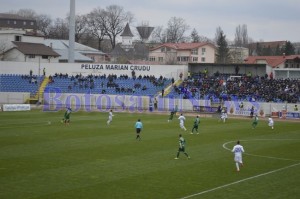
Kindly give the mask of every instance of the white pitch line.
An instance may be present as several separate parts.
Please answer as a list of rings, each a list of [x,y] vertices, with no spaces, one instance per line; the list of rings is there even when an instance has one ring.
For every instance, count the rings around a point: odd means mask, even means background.
[[[217,187],[204,191],[198,193],[183,197],[180,199],[185,199],[190,198],[204,194],[210,192],[220,189],[236,184],[246,181],[250,180],[263,176],[267,175],[284,170],[288,169],[292,167],[299,166],[300,164],[300,163],[296,163],[298,164],[295,164],[285,167],[271,171],[254,176],[237,181],[227,184]]]
[[[259,157],[271,159],[283,160],[288,161],[298,161],[296,162],[300,161],[300,160],[290,159],[285,158],[281,158],[269,156],[255,155],[257,154],[243,153],[246,155],[250,156]],[[243,141],[260,141],[264,140],[262,141],[269,140],[275,140],[282,141],[282,139],[257,139],[253,140],[240,140]],[[233,142],[237,142],[235,141],[230,141],[223,144],[223,146],[224,149],[231,151],[231,149],[227,148],[226,145]],[[296,139],[283,139],[286,140],[293,140],[293,141]]]

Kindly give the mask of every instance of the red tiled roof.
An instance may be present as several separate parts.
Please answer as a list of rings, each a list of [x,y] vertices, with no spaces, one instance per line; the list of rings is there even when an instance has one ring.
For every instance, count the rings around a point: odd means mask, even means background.
[[[201,47],[207,45],[209,45],[215,48],[216,47],[212,44],[207,42],[203,42],[199,43],[165,43],[149,50],[152,50],[150,51],[158,49],[162,47],[167,47],[177,50],[189,50]]]
[[[279,65],[287,60],[292,60],[296,58],[300,58],[300,55],[291,55],[287,56],[250,56],[245,59],[245,63],[250,64],[254,64],[258,62],[260,60],[265,60],[269,66],[272,66],[273,68]]]

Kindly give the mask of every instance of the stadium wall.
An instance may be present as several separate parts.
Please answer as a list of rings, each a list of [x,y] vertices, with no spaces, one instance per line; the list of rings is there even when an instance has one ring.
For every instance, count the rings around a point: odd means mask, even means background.
[[[179,112],[188,112],[198,114],[216,114],[217,108],[217,104],[211,104],[211,100],[199,100],[185,99],[165,98],[157,97],[158,103],[158,108],[154,111],[154,101],[153,97],[147,96],[121,95],[89,94],[71,94],[50,92],[52,93],[44,93],[44,102],[42,107],[44,111],[56,111],[63,110],[67,107],[71,107],[75,111],[100,111],[105,112],[112,109],[116,112],[143,112],[148,111],[163,112],[175,110]],[[250,102],[243,102],[244,107],[240,109],[240,102],[236,101],[225,101],[222,105],[226,107],[229,115],[240,116],[250,116],[250,110],[253,105],[254,109],[254,115],[256,114],[261,117],[267,117],[271,116],[274,117],[293,118],[300,119],[300,111],[294,111],[295,104],[281,103]],[[31,93],[14,93],[2,92],[0,95],[0,104],[23,104],[29,97]],[[299,108],[300,104],[297,104]]]
[[[21,104],[25,103],[26,100],[30,98],[30,93],[28,92],[29,93],[17,92],[0,92],[0,104]]]
[[[44,111],[54,111],[64,109],[67,107],[71,107],[75,110],[94,111],[107,111],[111,109],[120,112],[124,111],[129,112],[160,111],[162,112],[176,110],[179,112],[206,113],[216,114],[218,105],[212,104],[210,100],[179,99],[171,98],[165,98],[157,97],[158,102],[158,106],[157,110],[154,110],[154,101],[153,97],[149,96],[119,95],[109,95],[101,94],[97,95],[93,94],[66,94],[52,92],[54,93],[44,93]],[[226,101],[221,105],[227,107],[227,111],[229,115],[244,116],[250,116],[250,110],[253,105],[254,109],[254,113],[261,117],[270,117],[268,116],[280,117],[280,113],[286,113],[285,115],[291,115],[295,114],[295,118],[300,118],[299,111],[295,112],[294,109],[295,104],[279,103],[249,102],[243,102],[245,108],[240,108],[240,102],[236,101]],[[283,114],[282,117],[285,117]]]
[[[81,74],[85,76],[87,75],[94,74],[92,75],[114,74],[118,76],[123,75],[128,75],[130,78],[133,70],[136,76],[143,75],[153,75],[156,77],[162,76],[168,78],[174,78],[176,81],[179,77],[180,73],[186,74],[188,66],[182,65],[143,65],[121,64],[110,64],[92,63],[94,64],[86,63],[47,63],[25,62],[16,62],[0,61],[0,74],[29,74],[29,71],[32,70],[34,75],[41,75],[44,68],[45,68],[47,76],[61,73],[63,74],[74,75]]]

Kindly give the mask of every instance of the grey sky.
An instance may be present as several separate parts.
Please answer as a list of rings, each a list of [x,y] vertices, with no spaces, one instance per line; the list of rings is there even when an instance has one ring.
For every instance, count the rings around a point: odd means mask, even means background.
[[[131,25],[135,26],[140,24],[144,21],[148,21],[150,26],[162,26],[166,27],[169,19],[174,16],[183,18],[190,27],[190,31],[195,27],[199,34],[213,39],[218,26],[220,26],[229,40],[234,40],[235,28],[239,25],[246,24],[248,29],[248,36],[257,41],[261,40],[266,41],[271,41],[288,40],[294,42],[300,42],[300,13],[299,15],[300,4],[299,0],[212,0],[76,0],[76,14],[87,14],[95,8],[100,7],[105,8],[106,6],[115,4],[124,7],[125,11],[129,11],[134,14],[135,20]],[[52,19],[65,17],[69,11],[70,0],[0,0],[0,12],[7,12],[12,10],[16,11],[23,8],[27,8],[35,10],[39,14],[45,14],[50,15]]]

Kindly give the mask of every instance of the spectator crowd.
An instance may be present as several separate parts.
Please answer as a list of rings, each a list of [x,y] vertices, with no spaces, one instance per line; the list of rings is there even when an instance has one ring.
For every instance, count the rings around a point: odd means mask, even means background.
[[[281,102],[296,103],[300,101],[300,79],[280,79],[268,78],[268,75],[262,76],[253,76],[248,74],[242,75],[239,77],[232,77],[237,75],[235,74],[222,74],[217,72],[210,77],[203,73],[199,73],[192,75],[186,79],[185,78],[180,86],[174,86],[173,91],[169,94],[176,96],[180,95],[185,99],[209,99],[217,101],[224,100],[249,101],[272,102]]]

